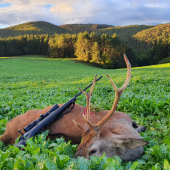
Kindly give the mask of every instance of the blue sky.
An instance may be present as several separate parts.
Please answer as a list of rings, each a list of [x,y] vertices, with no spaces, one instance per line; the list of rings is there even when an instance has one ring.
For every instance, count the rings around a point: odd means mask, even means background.
[[[149,25],[166,23],[170,23],[170,0],[108,0],[47,0],[0,0],[0,28],[4,28],[10,26],[16,25],[27,22],[36,21],[46,21],[58,25],[80,23],[84,23],[107,24],[117,26],[134,25],[138,24],[139,25]]]
[[[0,3],[0,8],[4,8],[12,5],[11,3]]]

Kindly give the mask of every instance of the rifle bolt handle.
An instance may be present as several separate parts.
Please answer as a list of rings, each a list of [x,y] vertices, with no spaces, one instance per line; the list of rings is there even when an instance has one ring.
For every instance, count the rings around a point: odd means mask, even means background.
[[[18,132],[22,135],[23,135],[23,134],[19,128]]]

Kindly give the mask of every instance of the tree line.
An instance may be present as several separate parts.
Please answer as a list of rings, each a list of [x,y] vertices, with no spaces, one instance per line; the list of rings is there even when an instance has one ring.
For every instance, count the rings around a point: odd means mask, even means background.
[[[45,35],[28,35],[20,36],[16,37],[0,38],[0,57],[7,56],[28,55],[29,54],[44,54],[44,55],[48,54],[48,41],[49,37],[48,33],[47,35],[43,34]]]
[[[119,38],[115,35],[111,36],[104,34],[101,36],[96,36],[94,32],[90,33],[86,32],[77,34],[56,34],[52,36],[46,35],[45,34],[41,35],[27,35],[15,37],[4,38],[0,38],[0,56],[15,56],[20,55],[39,54],[43,54],[53,58],[78,58],[79,60],[91,63],[94,65],[99,66],[103,68],[117,68],[124,67],[123,60],[123,54],[125,51],[125,47],[121,45]]]
[[[72,31],[76,33],[85,32],[83,31],[88,31],[90,33],[97,30],[106,28],[110,27],[114,27],[112,25],[100,24],[65,24],[67,25],[62,25],[59,27],[64,28],[68,30]]]
[[[90,33],[90,34],[86,31],[87,32],[76,34],[63,34],[59,35],[57,34],[50,38],[49,42],[50,56],[50,57],[61,58],[73,58],[77,57],[79,60],[91,63],[94,65],[99,66],[103,68],[117,68],[124,67],[124,65],[122,61],[123,60],[122,56],[125,51],[125,47],[121,45],[121,43],[119,39],[115,34],[111,36],[104,34],[101,36],[96,36],[94,32]]]
[[[37,35],[27,35],[15,37],[4,38],[0,38],[0,56],[14,56],[21,55],[40,54],[47,55],[52,58],[77,58],[81,61],[87,62],[99,67],[106,68],[120,68],[125,67],[123,57],[123,53],[126,53],[133,67],[134,66],[140,66],[152,64],[157,64],[161,60],[169,56],[170,56],[170,41],[162,41],[158,43],[154,44],[153,48],[146,54],[139,54],[132,48],[128,47],[120,41],[119,37],[114,33],[112,36],[107,34],[97,35],[93,32],[89,33],[87,32],[76,34],[56,34],[51,36],[47,34]]]

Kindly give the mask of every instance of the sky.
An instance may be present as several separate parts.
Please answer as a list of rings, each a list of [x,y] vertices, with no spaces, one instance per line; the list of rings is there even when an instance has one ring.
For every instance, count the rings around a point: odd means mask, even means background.
[[[82,24],[92,23],[95,24],[107,24],[115,26],[140,25],[154,25],[166,23],[170,23],[170,0],[47,0],[0,0],[0,28],[3,28],[16,25],[27,22],[38,21],[44,21],[52,23],[56,25],[75,24],[75,23]]]

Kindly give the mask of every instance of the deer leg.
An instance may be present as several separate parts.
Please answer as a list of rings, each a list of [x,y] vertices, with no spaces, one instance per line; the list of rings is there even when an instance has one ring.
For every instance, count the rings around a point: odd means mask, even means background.
[[[138,126],[136,122],[134,121],[132,121],[132,124],[133,128],[137,128]]]
[[[146,128],[145,127],[140,125],[141,126],[139,126],[135,129],[140,133],[141,132],[145,132],[146,130]]]
[[[135,128],[139,133],[141,132],[145,132],[146,130],[146,128],[145,127],[140,125],[139,127],[135,121],[132,121],[132,125],[134,129]]]
[[[11,136],[11,134],[7,133],[3,134],[0,138],[0,140],[5,144],[11,144],[15,143],[15,141]]]

